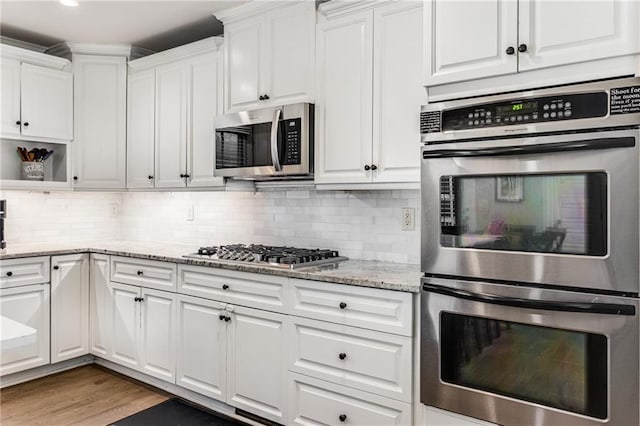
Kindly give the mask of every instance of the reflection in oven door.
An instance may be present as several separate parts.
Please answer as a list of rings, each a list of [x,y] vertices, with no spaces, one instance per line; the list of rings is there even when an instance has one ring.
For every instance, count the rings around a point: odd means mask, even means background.
[[[550,425],[599,424],[624,425],[638,424],[640,391],[638,358],[640,326],[638,319],[639,299],[463,281],[424,278],[422,296],[421,403],[502,424],[530,424]]]

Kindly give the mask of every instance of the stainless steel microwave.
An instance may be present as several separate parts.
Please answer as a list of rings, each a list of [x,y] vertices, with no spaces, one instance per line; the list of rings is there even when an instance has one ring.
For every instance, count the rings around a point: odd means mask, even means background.
[[[215,131],[215,176],[233,177],[248,179],[260,179],[307,178],[313,175],[313,147],[314,105],[306,103],[294,104],[218,116],[214,119]]]

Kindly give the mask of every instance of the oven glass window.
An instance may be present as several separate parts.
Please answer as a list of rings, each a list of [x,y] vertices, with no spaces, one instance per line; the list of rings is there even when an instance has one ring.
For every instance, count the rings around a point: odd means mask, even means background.
[[[536,326],[443,312],[441,316],[441,377],[443,381],[535,403],[597,418],[603,419],[607,418],[607,338],[602,335]]]
[[[574,174],[531,175],[453,176],[443,176],[440,180],[440,207],[441,245],[446,247],[473,248],[494,250],[602,256],[606,255],[607,203],[607,179],[604,171]]]

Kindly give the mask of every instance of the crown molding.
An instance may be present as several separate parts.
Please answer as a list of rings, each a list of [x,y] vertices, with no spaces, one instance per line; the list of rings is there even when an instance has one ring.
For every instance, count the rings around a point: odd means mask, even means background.
[[[17,59],[24,62],[61,70],[70,65],[70,61],[67,59],[18,47],[6,44],[0,44],[0,55],[3,57]]]
[[[329,18],[342,15],[356,12],[373,8],[390,2],[392,0],[333,0],[322,3],[318,6],[318,12]]]
[[[132,71],[138,71],[155,67],[159,65],[184,59],[194,56],[206,53],[214,52],[218,51],[223,42],[223,37],[215,36],[205,39],[180,46],[131,61],[128,64]]]
[[[36,44],[23,41],[0,35],[0,43],[13,46],[42,53],[46,50],[46,47],[41,45]]]
[[[100,55],[109,56],[124,56],[129,57],[132,47],[130,44],[106,44],[86,43],[66,42],[67,45],[72,54]]]
[[[250,2],[214,13],[215,18],[226,24],[245,18],[259,14],[267,11],[297,3],[304,2],[313,2],[315,5],[315,0],[296,0],[274,1],[259,1],[255,0]]]

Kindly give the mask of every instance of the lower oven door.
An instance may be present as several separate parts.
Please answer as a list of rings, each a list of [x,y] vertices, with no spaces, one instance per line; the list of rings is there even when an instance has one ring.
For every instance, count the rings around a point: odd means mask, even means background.
[[[508,425],[640,425],[639,338],[639,299],[477,282],[423,278],[421,301],[421,403],[496,423]]]

